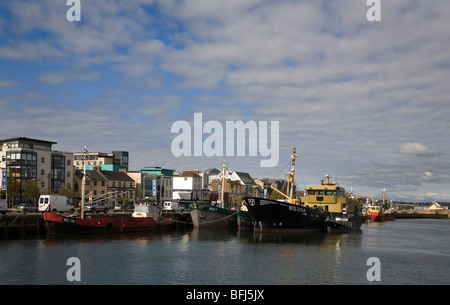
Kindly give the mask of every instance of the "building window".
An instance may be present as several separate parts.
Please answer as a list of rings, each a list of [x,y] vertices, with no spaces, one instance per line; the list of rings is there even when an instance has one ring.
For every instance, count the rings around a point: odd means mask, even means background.
[[[59,190],[61,188],[65,187],[65,158],[63,155],[55,154],[53,155],[52,156],[52,182],[51,189],[55,190]]]

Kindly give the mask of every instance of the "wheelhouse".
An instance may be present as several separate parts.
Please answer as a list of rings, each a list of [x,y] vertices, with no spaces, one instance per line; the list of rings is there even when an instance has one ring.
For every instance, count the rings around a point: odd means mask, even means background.
[[[353,212],[358,211],[358,203],[357,201],[347,197],[345,193],[345,189],[339,186],[335,183],[330,183],[330,178],[328,175],[325,183],[322,179],[321,185],[317,185],[307,186],[305,189],[305,197],[302,198],[302,204],[309,207],[314,208],[320,209],[324,211],[335,213],[340,213]]]

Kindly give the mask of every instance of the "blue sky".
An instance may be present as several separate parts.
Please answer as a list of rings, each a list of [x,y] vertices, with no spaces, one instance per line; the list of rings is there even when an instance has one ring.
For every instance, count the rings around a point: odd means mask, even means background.
[[[450,143],[450,90],[447,82],[450,77],[450,2],[445,0],[411,0],[381,1],[381,22],[369,22],[366,17],[368,6],[361,0],[312,1],[214,0],[81,0],[81,22],[68,22],[66,16],[68,8],[65,0],[7,1],[0,2],[0,138],[22,136],[58,142],[54,149],[80,152],[85,142],[90,151],[126,150],[130,152],[131,169],[154,165],[180,170],[219,167],[223,157],[173,157],[171,144],[176,135],[170,132],[173,123],[181,119],[193,123],[194,113],[202,113],[204,121],[279,121],[279,164],[274,167],[260,167],[261,157],[226,157],[231,170],[247,172],[256,177],[282,178],[294,145],[299,155],[296,179],[299,187],[316,183],[326,174],[330,174],[343,186],[361,195],[377,196],[385,186],[391,199],[420,201],[427,200],[450,201],[450,161],[448,155]]]

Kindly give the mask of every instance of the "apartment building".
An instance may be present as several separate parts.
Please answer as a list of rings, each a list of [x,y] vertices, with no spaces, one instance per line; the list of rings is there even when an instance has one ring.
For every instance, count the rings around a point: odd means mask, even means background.
[[[88,152],[87,157],[87,161],[86,168],[89,170],[93,170],[94,167],[100,166],[103,170],[116,171],[120,169],[124,169],[128,170],[129,162],[129,152],[123,151],[113,151],[112,153],[92,152]],[[79,152],[77,153],[73,153],[74,166],[78,169],[83,169],[84,163],[83,161],[84,157],[84,152]]]
[[[8,139],[0,140],[0,169],[8,182],[7,186],[8,190],[8,198],[9,206],[19,203],[31,201],[26,198],[25,191],[26,185],[31,182],[35,183],[39,188],[41,193],[49,193],[53,191],[58,191],[73,182],[73,158],[72,153],[56,151],[52,150],[52,146],[58,143],[55,142],[21,137]],[[6,183],[1,183],[5,186],[1,189],[6,188]]]

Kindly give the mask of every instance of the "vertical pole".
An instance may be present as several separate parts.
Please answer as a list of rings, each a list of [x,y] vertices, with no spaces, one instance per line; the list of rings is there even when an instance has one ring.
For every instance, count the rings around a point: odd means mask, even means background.
[[[289,195],[291,199],[294,197],[294,185],[295,167],[295,161],[298,155],[296,153],[296,149],[294,146],[293,153],[291,156],[292,160],[292,171],[290,180],[290,184],[289,185],[291,189],[290,188],[290,193]]]
[[[7,208],[9,208],[8,195],[8,174],[7,167],[8,163],[7,152],[5,156],[6,157],[5,164],[5,180],[6,178],[5,186],[6,196]]]
[[[225,176],[226,166],[225,159],[222,165],[222,178],[221,195],[221,208],[224,208],[224,196],[225,180]]]
[[[84,168],[83,172],[82,185],[81,204],[81,218],[84,219],[84,213],[85,197],[85,193],[86,175],[86,170],[87,154],[87,150],[85,145],[84,149],[83,158],[83,164]]]

